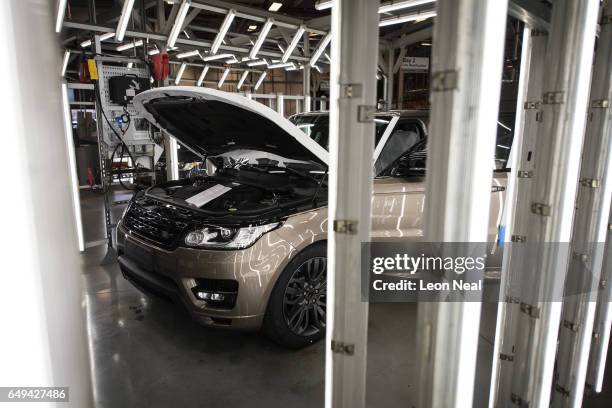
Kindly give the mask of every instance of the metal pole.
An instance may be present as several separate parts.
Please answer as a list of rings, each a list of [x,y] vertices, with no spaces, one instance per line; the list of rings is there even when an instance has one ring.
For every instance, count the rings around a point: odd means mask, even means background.
[[[283,116],[284,116],[284,98],[283,94],[278,93],[276,97],[276,109],[279,114]]]
[[[309,112],[312,110],[311,103],[311,69],[310,64],[305,64],[303,71],[303,87],[304,103],[303,112]],[[304,45],[304,56],[309,58],[310,54],[309,33],[305,32],[303,41]]]
[[[597,304],[593,334],[593,344],[591,348],[586,382],[592,390],[598,393],[602,391],[604,372],[605,368],[610,337],[610,332],[612,324],[612,286],[610,283],[612,279],[612,226],[612,210],[609,220],[605,252],[600,283],[602,289],[599,294]]]
[[[0,206],[3,214],[11,214],[3,219],[2,228],[11,233],[1,235],[3,273],[0,278],[0,320],[5,328],[2,333],[0,385],[32,385],[38,387],[69,387],[69,403],[58,403],[64,406],[93,407],[90,360],[84,312],[81,274],[71,190],[69,161],[64,130],[59,56],[53,24],[56,16],[55,2],[18,1],[0,3],[0,51],[9,57],[0,66],[0,75],[8,80],[3,83],[2,96],[12,103],[3,104],[3,114],[12,119],[4,123],[3,148],[8,152],[0,163],[1,172],[11,176],[10,200],[4,200]],[[45,60],[45,67],[33,75],[31,70]],[[51,402],[41,406],[57,405]]]
[[[430,133],[436,136],[429,139],[426,184],[425,234],[428,242],[484,243],[488,240],[488,218],[491,192],[496,123],[501,83],[507,3],[494,0],[439,0],[436,5],[437,13],[434,29]],[[419,407],[472,407],[481,304],[476,302],[419,303],[417,338],[419,365]]]
[[[330,181],[329,190],[328,293],[325,382],[325,407],[330,408],[361,408],[365,406],[368,304],[361,300],[360,258],[362,242],[370,240],[372,181],[372,158],[374,147],[374,116],[376,101],[376,76],[378,49],[378,0],[336,0],[332,12],[332,60],[330,78],[331,105],[330,120]]]
[[[545,33],[525,28],[523,33],[520,74],[514,137],[511,154],[511,172],[508,179],[505,203],[504,242],[520,242],[528,226],[529,200],[533,181],[535,141],[538,132],[541,115],[541,106],[542,86],[545,64],[547,37]],[[504,245],[500,290],[501,296],[498,308],[491,387],[489,398],[489,407],[502,406],[511,400],[511,375],[514,359],[517,325],[522,317],[519,303],[514,301],[521,294],[515,292],[522,277],[522,268],[516,268],[514,274],[511,266],[513,262],[520,262],[520,258],[512,258],[512,244]]]
[[[392,47],[388,51],[388,61],[387,76],[387,89],[386,102],[388,110],[393,109],[394,80],[395,74],[394,76],[395,51]]]
[[[561,407],[581,407],[593,331],[598,286],[600,282],[612,193],[612,128],[610,124],[612,117],[609,111],[609,102],[612,97],[612,29],[609,19],[612,8],[608,5],[604,8],[603,17],[593,71],[590,96],[590,106],[584,141],[574,224],[572,230],[571,257],[567,274],[556,364],[558,375],[553,394],[553,405]]]
[[[529,278],[516,300],[520,305],[521,314],[516,335],[513,366],[508,379],[511,383],[511,401],[501,401],[502,405],[511,403],[539,407],[549,406],[561,310],[561,299],[568,264],[569,246],[581,149],[583,137],[599,0],[558,0],[554,5],[547,51],[542,102],[542,119],[536,140],[532,191],[529,201],[529,209],[520,216],[527,217],[525,232],[520,241],[539,249],[525,253],[520,262],[511,266],[511,274],[522,274]]]

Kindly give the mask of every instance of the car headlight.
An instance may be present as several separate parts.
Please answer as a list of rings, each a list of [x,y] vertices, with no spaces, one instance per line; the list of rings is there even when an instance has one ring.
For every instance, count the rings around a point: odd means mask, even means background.
[[[242,249],[250,246],[256,242],[262,235],[278,227],[280,223],[271,223],[266,225],[237,228],[219,227],[207,227],[189,232],[185,238],[185,245],[190,247],[209,248],[232,249]]]

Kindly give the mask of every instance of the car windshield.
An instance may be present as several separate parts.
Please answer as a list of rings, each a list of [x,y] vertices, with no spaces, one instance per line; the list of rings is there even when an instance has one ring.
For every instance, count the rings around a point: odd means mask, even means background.
[[[327,150],[329,150],[329,116],[326,114],[315,114],[297,115],[290,118],[292,122],[312,139]],[[388,125],[392,118],[391,116],[384,116],[376,116],[375,121],[376,128],[375,135],[375,146],[378,144]]]

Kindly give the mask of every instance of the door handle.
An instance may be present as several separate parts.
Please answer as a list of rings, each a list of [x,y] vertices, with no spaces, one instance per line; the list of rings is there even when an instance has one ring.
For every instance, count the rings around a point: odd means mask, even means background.
[[[491,192],[493,193],[505,191],[507,187],[494,185],[491,187]]]

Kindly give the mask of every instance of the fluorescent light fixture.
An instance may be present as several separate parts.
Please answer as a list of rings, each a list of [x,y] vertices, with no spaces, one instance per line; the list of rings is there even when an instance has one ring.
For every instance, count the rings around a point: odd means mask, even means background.
[[[312,56],[310,61],[310,65],[315,68],[316,63],[319,59],[329,44],[331,40],[331,32],[328,32],[325,37],[321,40],[318,46],[318,47]]]
[[[117,27],[116,33],[116,37],[117,41],[123,41],[129,20],[130,19],[134,3],[134,0],[124,0],[123,6],[120,18]]]
[[[281,59],[282,62],[287,62],[293,52],[297,46],[305,31],[305,27],[304,26],[300,26],[294,36],[291,42],[288,47],[285,51]]]
[[[137,46],[142,46],[143,44],[143,40],[136,40],[138,41],[134,41],[127,43],[121,45],[116,48],[117,51],[124,51],[133,48]]]
[[[247,66],[251,67],[256,66],[267,65],[268,63],[269,62],[265,59],[260,59],[262,60],[258,60],[250,62],[247,63]]]
[[[420,5],[432,3],[437,0],[398,0],[396,1],[391,1],[381,4],[379,8],[379,13],[386,13],[397,10],[415,7]],[[320,11],[332,8],[332,0],[320,0],[315,3],[315,9]]]
[[[70,56],[70,51],[68,50],[66,50],[64,54],[62,65],[61,74],[62,77],[65,76],[67,69],[68,64]]]
[[[182,63],[178,71],[177,75],[175,79],[175,84],[178,85],[183,75],[187,65],[186,63]]]
[[[401,0],[397,1],[391,1],[381,4],[379,8],[379,13],[386,13],[394,11],[418,6],[435,2],[437,0]]]
[[[133,67],[133,62],[129,62],[127,65],[127,67],[128,69],[132,69]]]
[[[207,62],[210,61],[222,59],[226,59],[234,57],[234,55],[232,54],[227,53],[223,54],[209,55],[205,57],[202,57],[202,60]]]
[[[100,36],[100,41],[104,41],[111,38],[115,37],[115,33],[105,33]],[[91,39],[87,39],[89,40],[83,41],[80,45],[83,49],[92,45],[92,43]]]
[[[57,5],[58,6],[57,11],[56,19],[55,32],[58,33],[60,32],[62,27],[63,21],[65,15],[65,11],[67,4],[67,0],[58,0]]]
[[[180,59],[185,58],[196,56],[200,54],[198,50],[191,50],[193,51],[189,51],[177,54],[176,57]]]
[[[428,11],[419,12],[408,14],[400,15],[392,17],[387,18],[380,20],[379,25],[381,27],[392,25],[399,24],[407,22],[424,20],[429,18],[436,17],[436,10],[430,10]]]
[[[433,45],[429,42],[423,42],[422,41],[421,46],[430,46]]]
[[[220,88],[221,88],[223,84],[230,72],[230,68],[226,68],[219,81],[217,87]]]
[[[180,7],[176,16],[175,22],[168,37],[167,47],[172,47],[174,46],[179,34],[182,30],[182,26],[188,12],[190,5],[190,0],[182,0]]]
[[[240,90],[244,83],[249,73],[249,70],[245,70],[242,74],[237,85],[237,89]]]
[[[248,31],[255,31],[257,29],[257,25],[256,24],[252,24],[248,26]]]
[[[62,101],[64,113],[64,125],[65,141],[68,154],[72,192],[72,199],[76,230],[77,234],[79,251],[83,252],[85,249],[83,228],[81,214],[79,184],[76,167],[76,156],[73,137],[71,112],[69,104],[68,91],[66,83],[62,83],[61,87],[62,95]]]
[[[236,10],[230,9],[227,14],[215,38],[211,47],[211,53],[216,54],[223,42],[223,40],[227,33],[236,15]]]
[[[160,53],[160,51],[157,47],[152,49],[151,48],[148,52],[149,57],[150,56],[155,55]]]
[[[295,65],[293,62],[285,63],[280,62],[282,63],[277,63],[269,65],[268,68],[272,69],[281,68],[295,67]]]
[[[330,0],[323,0],[321,1],[317,1],[315,4],[315,9],[321,11],[319,10],[324,10],[328,9],[332,7],[332,1]]]
[[[209,66],[207,65],[205,65],[197,81],[196,85],[198,86],[202,86],[204,80],[206,75],[209,70]]]
[[[277,12],[282,6],[283,4],[278,2],[274,2],[269,6],[268,10],[273,12]]]
[[[253,89],[253,90],[257,90],[260,87],[264,80],[267,75],[267,71],[264,71],[260,76]]]
[[[265,23],[261,30],[257,39],[250,52],[249,57],[251,58],[255,58],[267,36],[274,22],[273,18],[268,18]]]

